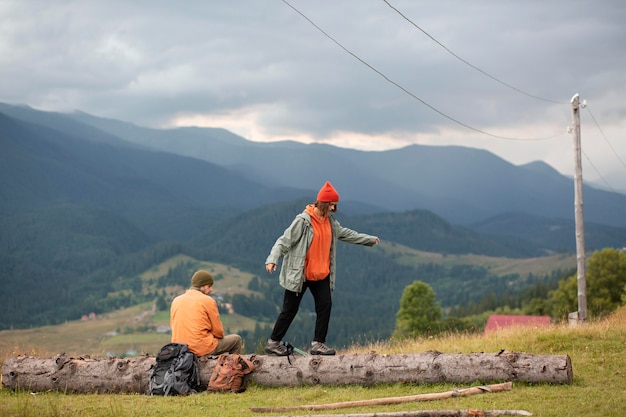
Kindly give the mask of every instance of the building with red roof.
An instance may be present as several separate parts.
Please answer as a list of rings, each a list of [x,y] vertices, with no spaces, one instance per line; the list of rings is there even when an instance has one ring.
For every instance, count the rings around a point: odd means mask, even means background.
[[[495,331],[502,328],[517,326],[524,326],[531,327],[546,326],[551,324],[551,320],[550,316],[540,316],[518,315],[489,315],[485,328],[485,332]]]

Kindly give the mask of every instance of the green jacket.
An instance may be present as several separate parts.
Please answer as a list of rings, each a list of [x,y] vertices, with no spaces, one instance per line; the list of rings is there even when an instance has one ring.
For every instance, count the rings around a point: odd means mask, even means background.
[[[295,292],[301,293],[305,279],[304,272],[306,255],[313,236],[313,230],[309,213],[304,212],[297,215],[291,224],[276,241],[267,258],[265,264],[278,264],[279,258],[284,257],[279,276],[279,284],[286,289]],[[336,247],[337,239],[349,243],[373,246],[376,242],[377,237],[357,232],[341,226],[334,216],[329,215],[332,231],[332,240],[330,254],[330,288],[334,290],[336,270]]]

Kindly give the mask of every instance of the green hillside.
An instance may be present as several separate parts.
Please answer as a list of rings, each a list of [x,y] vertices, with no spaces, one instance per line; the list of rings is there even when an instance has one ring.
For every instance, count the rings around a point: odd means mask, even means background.
[[[0,351],[22,354],[52,354],[64,352],[69,355],[102,357],[108,355],[120,356],[146,353],[153,354],[163,345],[169,341],[169,333],[158,333],[159,326],[169,326],[169,302],[188,287],[190,276],[196,269],[205,269],[211,272],[216,279],[213,296],[221,303],[221,317],[227,332],[242,333],[247,337],[247,352],[254,352],[257,347],[254,343],[262,338],[264,326],[272,325],[279,304],[269,303],[273,315],[264,319],[239,313],[240,309],[247,312],[245,304],[252,298],[264,296],[262,292],[250,289],[258,276],[224,264],[198,260],[188,255],[178,254],[138,274],[136,279],[140,281],[136,288],[140,290],[144,298],[150,297],[152,301],[145,302],[129,307],[91,315],[86,311],[82,319],[67,321],[61,324],[24,329],[0,330]],[[534,259],[510,259],[468,255],[444,255],[419,251],[396,244],[382,243],[378,249],[383,255],[404,263],[416,265],[424,263],[444,266],[465,265],[479,265],[504,275],[517,274],[522,277],[547,273],[554,270],[570,267],[575,257],[559,255]],[[399,298],[390,304],[387,316],[394,317],[399,305]],[[280,291],[276,276],[272,276],[266,284],[275,290]],[[122,289],[109,293],[110,298],[118,298],[131,290]],[[341,315],[332,317],[331,325],[340,326],[343,320]],[[362,335],[352,328],[347,336],[353,340]],[[118,282],[129,283],[131,277],[118,277]],[[162,309],[157,309],[157,298],[163,298]],[[225,304],[232,305],[233,311],[229,313]],[[304,306],[301,316],[309,314]],[[260,327],[260,335],[254,332]]]
[[[69,321],[63,324],[26,329],[0,331],[0,351],[10,356],[22,354],[40,356],[49,356],[63,353],[74,356],[88,356],[101,358],[109,356],[121,357],[142,354],[156,355],[160,347],[170,342],[170,333],[157,333],[153,328],[159,325],[167,325],[169,321],[169,312],[153,313],[151,304],[143,304],[134,307],[117,310],[106,314],[87,317],[83,320]],[[235,333],[245,329],[254,329],[255,321],[243,316],[235,314],[222,316],[225,327]]]
[[[544,170],[553,180],[517,168],[491,155],[459,148],[439,149],[416,147],[387,153],[357,152],[325,146],[293,146],[288,143],[259,144],[200,129],[167,131],[168,145],[188,140],[204,145],[214,162],[153,149],[151,143],[130,143],[131,138],[106,129],[110,121],[92,124],[93,120],[0,104],[0,157],[0,325],[0,329],[30,328],[69,322],[91,313],[99,315],[153,301],[158,311],[164,309],[175,292],[185,286],[196,264],[176,263],[159,277],[146,277],[145,273],[179,255],[205,262],[228,265],[250,275],[249,281],[239,283],[242,292],[223,295],[225,304],[232,304],[236,313],[260,323],[245,336],[251,345],[264,338],[281,302],[282,291],[262,266],[274,241],[314,195],[319,180],[306,174],[305,164],[322,161],[332,167],[337,186],[344,190],[337,218],[345,227],[379,236],[383,244],[374,248],[340,244],[338,248],[337,282],[329,343],[344,347],[354,342],[350,334],[369,340],[383,339],[391,335],[402,290],[416,280],[426,282],[436,292],[438,303],[448,312],[479,305],[483,311],[503,306],[518,308],[526,290],[543,297],[573,265],[565,257],[555,263],[548,254],[573,252],[568,244],[574,241],[570,220],[558,223],[545,217],[555,206],[548,197],[564,193],[553,188],[539,192],[538,185],[568,182]],[[489,211],[502,212],[495,200],[523,211],[521,215],[497,217],[470,228],[447,222],[438,210],[424,210],[427,201],[475,218],[477,207],[463,200],[460,191],[478,199]],[[623,246],[626,229],[587,224],[588,251]],[[301,317],[288,337],[295,343],[309,343],[312,305],[308,298],[304,300]],[[525,193],[514,190],[530,179],[532,194],[551,210],[524,216]],[[382,204],[389,211],[392,198],[411,208],[404,212],[379,212]],[[613,197],[593,198],[589,200],[611,211]],[[292,175],[284,176],[285,166],[272,163],[274,157],[290,161]],[[461,165],[445,163],[451,159],[463,164],[464,178],[450,172]],[[290,186],[278,179],[291,181],[302,174],[308,182]],[[139,132],[121,129],[140,142]],[[459,179],[469,179],[472,187],[459,186]],[[154,138],[164,132],[142,132]],[[414,251],[440,254],[425,257]],[[425,186],[425,193],[411,188]],[[469,173],[473,163],[477,177]],[[270,174],[278,168],[281,175]]]
[[[510,275],[519,275],[523,277],[533,274],[545,274],[555,270],[568,270],[576,265],[576,257],[572,254],[559,254],[548,256],[524,258],[517,258],[495,257],[471,254],[445,254],[418,250],[394,243],[387,244],[383,243],[381,247],[384,253],[399,263],[415,266],[420,264],[433,263],[444,266],[465,265],[481,266],[487,268],[494,274],[499,276]]]
[[[72,355],[88,355],[96,357],[133,355],[146,353],[155,354],[161,346],[169,342],[170,337],[169,333],[158,333],[158,326],[169,326],[169,306],[164,310],[158,310],[156,300],[101,314],[86,314],[79,320],[67,321],[61,324],[25,329],[0,331],[0,351],[16,353],[39,354],[66,353]],[[211,271],[216,278],[214,297],[230,299],[236,294],[253,294],[247,288],[253,276],[249,274],[222,264],[198,261],[186,255],[177,255],[142,273],[138,277],[146,284],[142,290],[147,294],[152,294],[156,282],[184,264],[192,269],[201,268]],[[248,317],[235,313],[230,314],[222,308],[222,319],[225,329],[230,332],[253,331],[258,322]],[[168,300],[181,293],[188,287],[189,278],[184,278],[184,284],[166,286],[159,288]],[[110,296],[117,297],[119,293],[113,292]]]
[[[235,324],[252,350],[266,337],[281,305],[282,289],[278,286],[276,277],[268,275],[263,268],[264,260],[274,240],[305,205],[305,199],[266,206],[233,216],[199,232],[198,237],[186,243],[162,241],[158,243],[123,218],[106,211],[71,205],[56,206],[6,217],[2,222],[0,273],[6,277],[0,287],[0,298],[3,302],[0,325],[3,330],[64,323],[92,313],[100,316],[116,310],[153,302],[158,310],[165,310],[174,296],[186,287],[193,272],[200,267],[214,268],[220,301],[234,306],[235,313],[253,319],[255,326]],[[384,221],[374,227],[376,215],[360,216],[338,216],[343,225],[381,236],[382,244],[371,248],[340,243],[338,249],[337,282],[329,342],[337,346],[346,346],[356,341],[385,339],[392,334],[402,290],[416,280],[426,282],[433,288],[442,307],[447,308],[477,304],[487,297],[508,301],[520,296],[524,289],[539,283],[554,287],[560,275],[576,266],[572,255],[558,255],[528,258],[519,256],[519,251],[503,246],[492,256],[488,256],[494,246],[488,238],[444,222],[425,210],[407,213],[387,214]],[[287,337],[296,345],[307,345],[313,323],[305,318],[313,311],[312,301],[305,296],[300,314]],[[29,302],[42,288],[47,296],[36,303]],[[398,230],[412,230],[417,232],[399,234]],[[362,320],[361,317],[376,317],[376,320]],[[395,243],[396,237],[405,243]],[[468,253],[467,246],[476,254]]]

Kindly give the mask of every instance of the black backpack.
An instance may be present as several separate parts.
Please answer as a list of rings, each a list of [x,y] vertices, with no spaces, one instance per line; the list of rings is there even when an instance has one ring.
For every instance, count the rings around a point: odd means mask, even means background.
[[[164,396],[173,395],[186,395],[196,393],[200,383],[197,358],[193,353],[189,351],[187,344],[175,343],[170,343],[161,348],[156,358],[156,362],[151,369],[150,379],[149,384],[148,395],[160,395]]]

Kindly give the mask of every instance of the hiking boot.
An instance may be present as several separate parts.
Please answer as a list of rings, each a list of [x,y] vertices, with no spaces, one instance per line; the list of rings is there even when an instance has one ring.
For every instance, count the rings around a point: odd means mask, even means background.
[[[334,349],[330,348],[323,343],[321,342],[316,342],[314,341],[311,348],[310,353],[312,355],[335,355],[336,353]]]
[[[287,346],[284,343],[270,339],[268,339],[267,343],[264,349],[265,353],[273,355],[282,356],[288,356],[290,353]]]

